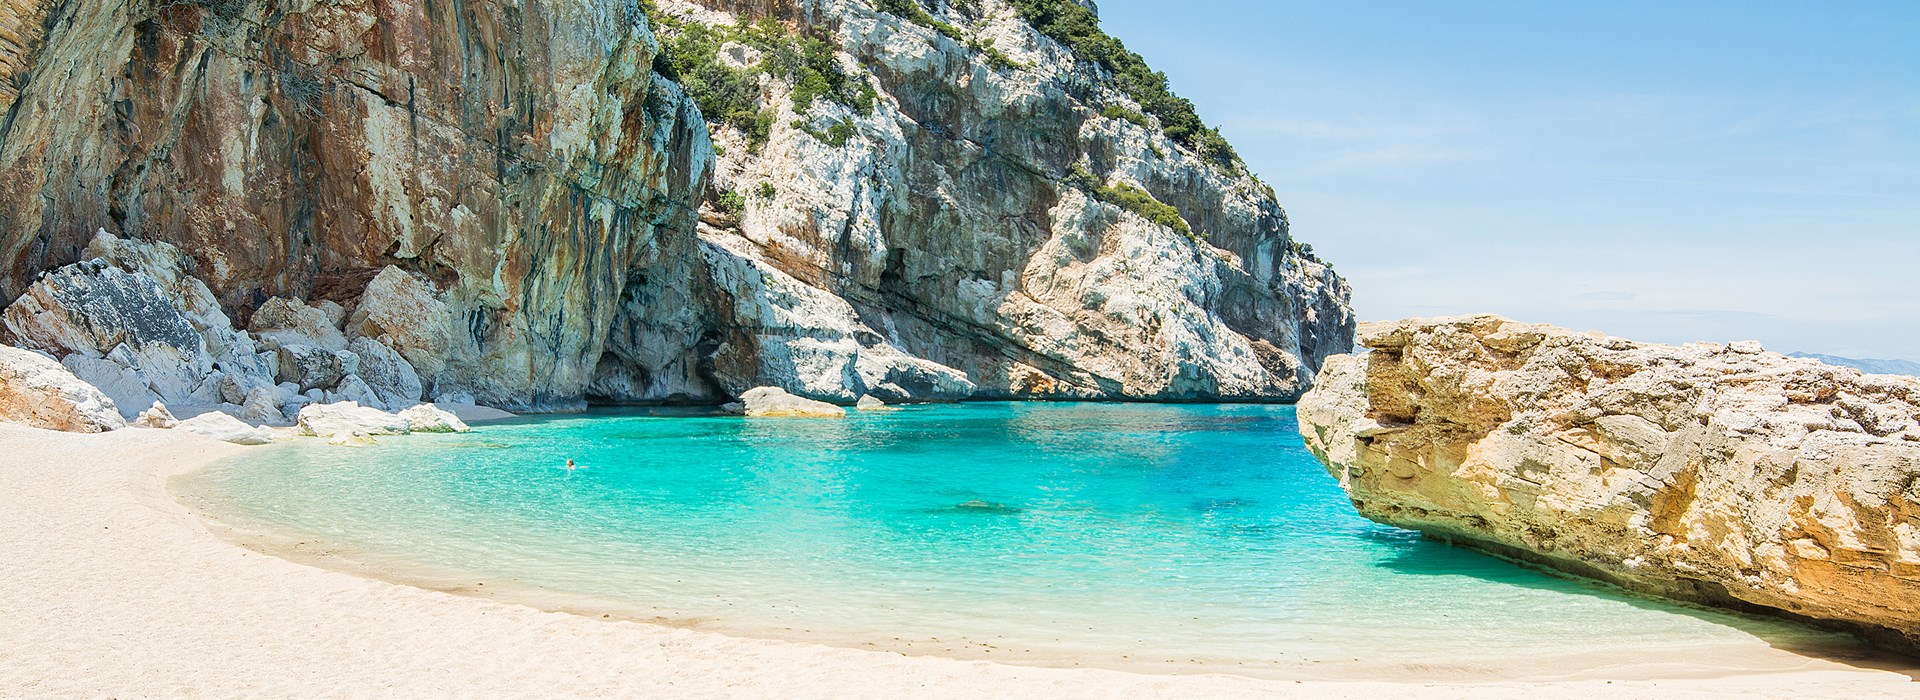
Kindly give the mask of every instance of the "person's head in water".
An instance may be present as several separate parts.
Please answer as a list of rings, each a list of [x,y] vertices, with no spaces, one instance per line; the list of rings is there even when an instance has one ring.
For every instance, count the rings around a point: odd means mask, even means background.
[[[570,471],[576,469],[575,461],[571,459],[566,459],[566,468]]]

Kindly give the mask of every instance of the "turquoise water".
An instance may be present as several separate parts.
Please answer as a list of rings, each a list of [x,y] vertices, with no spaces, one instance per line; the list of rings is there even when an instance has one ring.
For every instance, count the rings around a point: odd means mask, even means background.
[[[185,500],[281,552],[437,587],[598,614],[647,619],[738,634],[901,651],[1060,664],[1337,676],[1391,667],[1470,677],[1529,676],[1529,662],[1657,665],[1673,649],[1765,647],[1754,636],[1796,644],[1846,644],[1841,638],[1787,624],[1657,604],[1528,570],[1363,520],[1300,442],[1290,407],[1011,403],[924,407],[831,420],[752,420],[661,411],[613,411],[486,425],[467,435],[388,438],[369,448],[342,448],[311,441],[253,451],[175,483]]]

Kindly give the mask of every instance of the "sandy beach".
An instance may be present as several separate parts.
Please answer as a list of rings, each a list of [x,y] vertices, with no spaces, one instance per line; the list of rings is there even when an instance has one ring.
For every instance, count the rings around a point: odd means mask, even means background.
[[[1222,675],[1150,675],[1114,671],[1038,668],[747,639],[627,621],[608,621],[404,586],[290,562],[229,544],[166,492],[167,479],[247,449],[178,432],[134,429],[83,436],[0,424],[0,614],[0,697],[1052,697],[1599,697],[1912,697],[1920,686],[1903,674],[1859,668],[1766,648],[1755,652],[1778,656],[1780,673],[1713,678],[1713,659],[1675,659],[1675,664],[1697,663],[1703,677],[1680,680],[1584,680],[1559,683],[1436,684],[1413,679],[1383,679],[1379,682],[1273,681]]]

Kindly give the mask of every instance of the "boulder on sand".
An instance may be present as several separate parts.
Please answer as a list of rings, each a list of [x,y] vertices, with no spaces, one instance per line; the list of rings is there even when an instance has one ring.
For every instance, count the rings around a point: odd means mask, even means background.
[[[72,432],[94,433],[115,430],[126,426],[126,422],[111,399],[95,387],[81,380],[58,362],[28,350],[0,345],[0,421],[16,422],[39,428]]]
[[[139,414],[134,424],[144,427],[160,429],[170,429],[177,426],[178,421],[162,402],[154,401],[151,407]]]
[[[308,405],[299,410],[296,430],[301,435],[333,438],[358,433],[364,435],[396,435],[409,433],[409,422],[406,418],[377,409],[363,406],[350,401]]]
[[[258,445],[272,443],[276,433],[267,428],[250,425],[236,418],[217,411],[211,411],[179,422],[173,428],[231,443],[243,445]]]

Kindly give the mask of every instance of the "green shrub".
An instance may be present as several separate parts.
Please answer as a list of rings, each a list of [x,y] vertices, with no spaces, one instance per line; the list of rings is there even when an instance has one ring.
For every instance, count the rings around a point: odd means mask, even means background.
[[[902,17],[916,24],[928,27],[949,38],[958,41],[963,41],[962,34],[958,28],[935,18],[916,0],[875,0],[876,9]]]
[[[778,192],[777,187],[771,183],[762,181],[757,187],[756,193],[762,200],[771,200],[775,198]]]
[[[1147,129],[1151,129],[1153,125],[1151,121],[1146,115],[1121,105],[1109,105],[1102,109],[1101,115],[1107,118],[1126,121]]]
[[[841,147],[846,145],[857,132],[855,125],[848,119],[843,119],[830,125],[824,130],[817,129],[809,122],[802,120],[794,122],[794,127],[808,134],[817,140],[834,147]]]
[[[764,69],[789,79],[794,85],[792,100],[795,111],[804,113],[816,98],[825,98],[852,108],[861,115],[870,115],[878,99],[878,92],[864,76],[852,76],[843,71],[836,57],[836,50],[832,44],[814,37],[804,37],[794,41],[780,41],[757,47],[767,53],[762,63]]]
[[[1151,70],[1140,56],[1126,49],[1122,42],[1101,30],[1095,13],[1071,0],[1009,0],[1021,17],[1038,31],[1067,47],[1080,60],[1094,62],[1111,72],[1122,91],[1141,105],[1145,112],[1157,118],[1169,138],[1224,169],[1236,172],[1239,168],[1239,158],[1223,137],[1200,120],[1191,102],[1171,93],[1165,74]]]
[[[1126,211],[1133,213],[1153,223],[1170,229],[1197,243],[1199,238],[1180,214],[1177,209],[1158,200],[1141,188],[1122,182],[1109,185],[1083,167],[1076,164],[1066,177],[1066,182],[1090,193],[1096,200],[1115,205]]]
[[[762,103],[757,77],[764,73],[792,82],[794,110],[803,112],[819,97],[845,105],[863,115],[870,114],[878,101],[878,91],[865,76],[850,75],[841,69],[833,45],[815,37],[796,37],[784,24],[770,18],[751,23],[743,21],[733,26],[713,26],[674,17],[646,2],[641,5],[660,32],[662,51],[653,64],[656,71],[681,83],[710,123],[730,125],[745,134],[751,150],[757,152],[770,136],[773,116]],[[762,51],[762,59],[752,67],[730,68],[719,60],[720,47],[729,41],[736,41]]]
[[[723,31],[697,23],[668,23],[673,32],[662,37],[662,49],[653,66],[656,71],[679,82],[709,122],[728,125],[740,130],[748,141],[750,151],[757,151],[769,138],[772,116],[762,110],[756,70],[725,66],[718,58],[720,47],[728,38]]]
[[[970,48],[981,53],[987,57],[989,66],[996,69],[1009,71],[1024,70],[1027,66],[1016,61],[992,44],[975,39],[967,43]]]
[[[721,211],[737,219],[743,214],[746,208],[746,198],[736,191],[728,190],[719,194],[715,200],[716,207]]]

